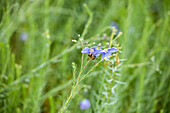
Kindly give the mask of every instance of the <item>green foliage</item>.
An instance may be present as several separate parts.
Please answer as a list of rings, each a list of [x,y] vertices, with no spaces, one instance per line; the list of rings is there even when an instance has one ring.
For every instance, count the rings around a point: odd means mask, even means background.
[[[40,112],[47,113],[55,113],[62,110],[66,113],[88,113],[92,112],[99,113],[132,113],[169,113],[170,99],[170,64],[169,53],[170,43],[169,39],[170,33],[169,22],[170,11],[169,7],[170,1],[152,0],[91,0],[87,1],[75,0],[1,0],[0,3],[0,112],[5,113],[36,113]],[[79,35],[80,33],[84,40],[84,48],[87,40],[91,45],[93,42],[105,44],[108,40],[101,37],[105,34],[107,38],[111,35],[109,25],[114,21],[119,25],[119,29],[123,32],[122,36],[113,42],[114,47],[118,42],[122,48],[122,52],[119,56],[121,65],[121,71],[112,73],[111,66],[106,65],[104,62],[100,62],[100,58],[88,63],[86,54],[84,55],[83,66],[82,63],[81,54],[82,47]],[[83,98],[88,98],[91,103],[91,108],[81,111],[79,103]],[[102,93],[109,92],[109,97],[118,99],[115,104],[108,104],[113,102]],[[112,94],[110,89],[116,84],[116,81],[121,81],[114,90],[116,94]],[[25,33],[25,39],[20,38],[22,33]],[[71,93],[71,99],[66,103]],[[122,63],[121,59],[128,59]],[[82,6],[85,2],[88,6]],[[77,40],[75,44],[72,39]],[[111,83],[107,81],[113,79]],[[78,81],[78,74],[80,77]],[[117,74],[122,76],[117,76]]]

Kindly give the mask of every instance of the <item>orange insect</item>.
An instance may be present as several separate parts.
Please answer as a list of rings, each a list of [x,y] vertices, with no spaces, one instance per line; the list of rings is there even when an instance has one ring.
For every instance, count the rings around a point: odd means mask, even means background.
[[[96,56],[95,56],[90,53],[89,52],[88,57],[93,60],[96,58]]]

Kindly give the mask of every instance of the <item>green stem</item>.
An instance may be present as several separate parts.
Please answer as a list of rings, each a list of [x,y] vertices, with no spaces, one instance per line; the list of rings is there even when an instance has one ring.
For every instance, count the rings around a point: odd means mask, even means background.
[[[62,109],[60,112],[61,113],[63,113],[67,106],[69,102],[72,98],[73,95],[76,90],[76,88],[79,82],[80,77],[82,73],[86,67],[87,65],[91,60],[88,60],[88,61],[85,66],[81,71],[80,69],[80,73],[79,73],[77,81],[75,86],[73,86],[71,93],[69,96]]]
[[[80,76],[85,68],[89,62],[90,60],[86,63],[85,67],[83,69],[83,62],[84,54],[82,54],[82,59],[80,73],[79,73],[77,81],[75,86],[73,86],[73,88],[69,97],[65,103],[61,111],[59,112],[62,113],[63,113],[66,108],[66,107],[71,99],[72,99],[73,93],[74,93],[79,82]],[[83,37],[84,39],[84,37],[87,33],[87,31],[89,27],[90,24],[92,23],[93,15],[89,8],[88,8],[86,4],[84,6],[86,10],[89,15],[89,18],[87,24],[86,24],[82,34],[81,37]],[[82,44],[82,48],[83,50],[83,46]],[[82,80],[81,78],[80,82]]]
[[[80,82],[91,72],[92,72],[95,67],[97,67],[102,60],[101,60],[96,64],[95,65],[95,66],[90,69],[80,80],[79,82]]]
[[[81,71],[83,67],[83,63],[84,53],[82,53],[82,58],[81,65],[81,69],[80,69]],[[82,40],[80,40],[80,41],[82,45],[82,49],[84,49]]]
[[[109,48],[113,47],[112,46],[112,40],[115,32],[115,28],[113,26],[112,31],[112,33],[110,39],[110,43]]]
[[[87,31],[89,27],[89,26],[92,22],[93,18],[93,15],[89,8],[88,8],[86,4],[84,4],[84,6],[89,16],[89,18],[87,24],[86,24],[81,37],[83,37],[84,39],[84,37],[87,33]]]
[[[101,81],[102,81],[100,85],[99,95],[103,94],[102,93],[103,86],[104,82],[104,74],[102,74],[102,75],[101,79],[102,77]],[[98,106],[100,100],[100,96],[97,97],[96,108],[95,106],[96,110],[95,112],[102,110],[100,109],[102,108],[98,109],[97,105]]]
[[[74,88],[76,88],[79,82],[80,76],[84,70],[87,65],[91,60],[88,60],[88,61],[85,66],[80,72],[78,76],[78,78],[76,84]]]
[[[110,88],[107,101],[108,104],[110,102],[110,98],[112,93],[111,90],[112,84],[113,86],[115,79],[113,75],[113,78],[111,74],[110,77],[110,79],[113,79],[111,83],[109,83],[109,90]],[[107,113],[108,107],[108,105],[106,105],[104,112],[105,113]],[[113,74],[115,75],[115,70]],[[115,68],[115,65],[114,66]]]

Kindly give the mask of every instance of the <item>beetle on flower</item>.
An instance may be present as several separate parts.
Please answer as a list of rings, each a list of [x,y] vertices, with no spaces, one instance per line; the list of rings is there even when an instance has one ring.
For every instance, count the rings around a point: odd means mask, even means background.
[[[93,60],[98,56],[101,54],[102,49],[98,48],[99,47],[95,46],[90,48],[86,47],[80,52],[83,53],[88,53],[89,58]]]

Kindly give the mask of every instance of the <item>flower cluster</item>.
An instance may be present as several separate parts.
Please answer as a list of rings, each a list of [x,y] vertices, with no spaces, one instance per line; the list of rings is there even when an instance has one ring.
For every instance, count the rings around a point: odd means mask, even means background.
[[[118,24],[116,22],[112,22],[111,25],[111,27],[114,27],[116,31],[115,34],[116,37],[119,33],[120,32]],[[111,34],[113,31],[112,29]]]
[[[88,55],[92,60],[97,57],[101,54],[102,54],[102,58],[100,59],[105,60],[106,60],[106,61],[110,58],[112,53],[117,52],[117,48],[114,47],[106,49],[103,50],[96,46],[90,48],[86,47],[80,52],[84,53],[88,53]],[[94,58],[91,58],[92,57]]]

